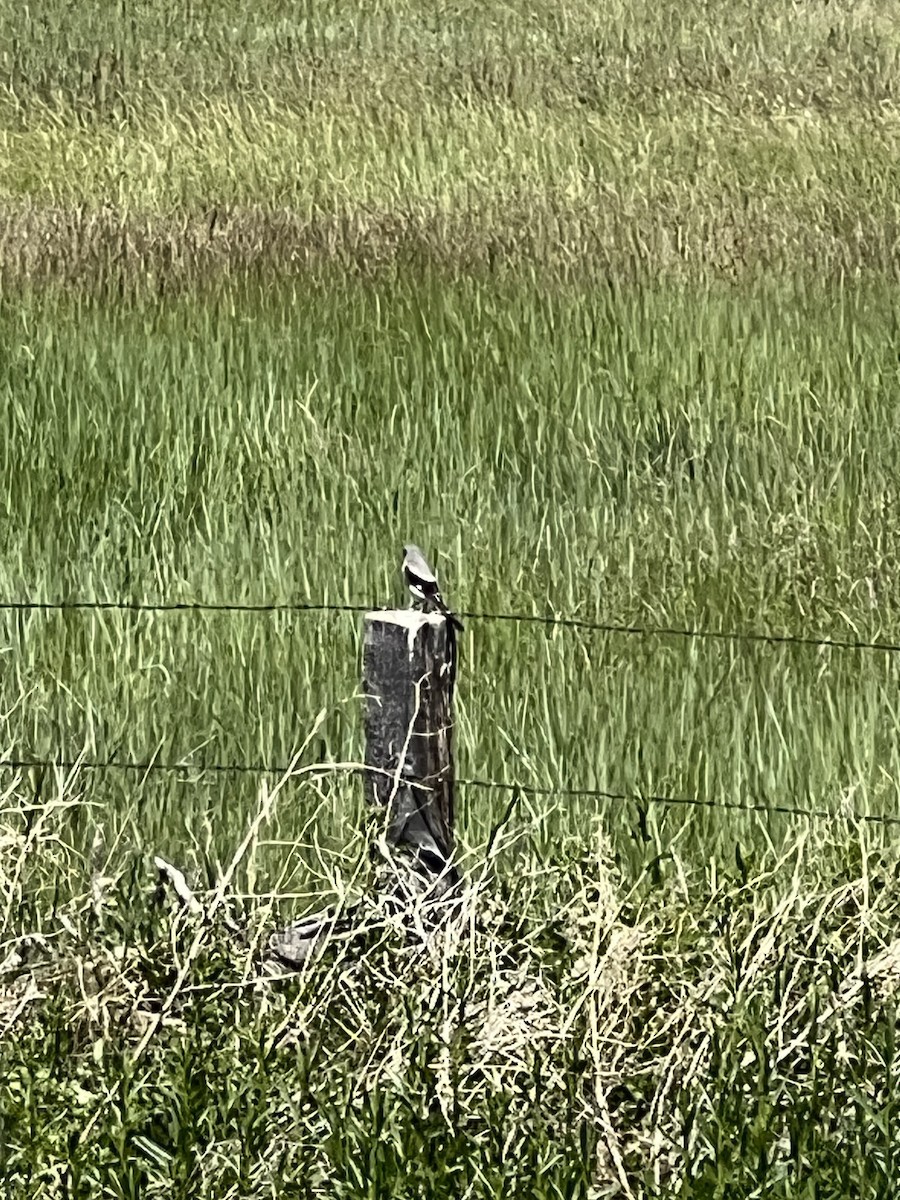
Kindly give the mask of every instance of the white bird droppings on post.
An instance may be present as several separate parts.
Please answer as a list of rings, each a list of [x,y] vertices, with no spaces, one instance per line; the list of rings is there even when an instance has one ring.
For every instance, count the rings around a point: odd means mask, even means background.
[[[366,614],[366,621],[375,621],[388,622],[406,628],[409,659],[413,657],[416,636],[418,631],[424,623],[439,624],[445,622],[445,617],[439,613],[425,613],[419,610],[411,608],[409,609],[383,610],[375,610]]]

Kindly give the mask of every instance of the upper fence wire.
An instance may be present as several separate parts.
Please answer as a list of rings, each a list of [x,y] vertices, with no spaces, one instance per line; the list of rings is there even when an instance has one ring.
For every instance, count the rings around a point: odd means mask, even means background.
[[[853,651],[900,652],[900,643],[887,640],[833,637],[761,631],[722,630],[675,626],[601,622],[569,616],[486,612],[482,611],[460,611],[455,614],[464,620],[533,624],[626,636],[713,640],[747,644],[793,645]],[[86,601],[0,601],[0,611],[18,612],[113,611],[136,613],[300,613],[309,612],[362,613],[379,610],[369,605],[295,602],[260,603],[183,601],[168,602]]]

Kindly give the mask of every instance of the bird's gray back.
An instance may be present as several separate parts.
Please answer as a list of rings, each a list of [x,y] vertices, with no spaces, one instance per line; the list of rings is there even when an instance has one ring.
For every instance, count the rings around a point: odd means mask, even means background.
[[[407,568],[414,576],[425,582],[436,582],[436,578],[420,549],[415,544],[406,544],[404,548]]]

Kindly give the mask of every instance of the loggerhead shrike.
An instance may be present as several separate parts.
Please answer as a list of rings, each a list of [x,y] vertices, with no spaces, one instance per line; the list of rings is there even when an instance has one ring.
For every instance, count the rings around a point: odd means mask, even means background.
[[[463,626],[456,616],[449,610],[441,594],[436,577],[419,548],[413,544],[405,544],[402,567],[404,579],[415,601],[426,611],[438,611],[447,618],[455,629],[463,632]]]

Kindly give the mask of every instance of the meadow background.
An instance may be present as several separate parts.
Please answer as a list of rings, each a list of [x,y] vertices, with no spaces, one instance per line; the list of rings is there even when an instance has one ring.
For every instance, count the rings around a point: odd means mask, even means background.
[[[420,4],[45,3],[25,9],[0,0],[0,747],[3,759],[192,763],[182,771],[12,770],[0,774],[0,1169],[9,1196],[892,1196],[896,1190],[895,982],[899,978],[896,819],[900,819],[897,653],[600,632],[471,617],[463,639],[457,734],[458,775],[548,790],[538,797],[464,786],[458,797],[459,856],[471,883],[460,920],[426,953],[386,929],[365,952],[343,945],[301,978],[258,980],[258,948],[280,919],[365,888],[367,835],[357,779],[328,771],[284,780],[202,766],[346,762],[361,756],[359,613],[4,611],[2,602],[88,601],[372,605],[405,603],[396,570],[402,541],[425,546],[455,607],[465,612],[553,615],[603,623],[900,643],[898,524],[900,23],[890,3]],[[154,853],[183,867],[201,896],[219,886],[243,937],[215,918],[199,928],[155,891]],[[703,807],[568,796],[572,788],[699,799]],[[825,810],[832,819],[802,820],[767,807]]]

